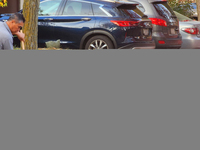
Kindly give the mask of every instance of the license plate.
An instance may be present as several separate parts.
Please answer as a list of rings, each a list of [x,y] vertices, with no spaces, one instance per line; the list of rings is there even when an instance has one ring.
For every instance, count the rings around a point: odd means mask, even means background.
[[[143,33],[144,35],[148,35],[149,33],[149,29],[143,29]]]
[[[173,28],[171,28],[171,34],[175,34],[175,29]]]

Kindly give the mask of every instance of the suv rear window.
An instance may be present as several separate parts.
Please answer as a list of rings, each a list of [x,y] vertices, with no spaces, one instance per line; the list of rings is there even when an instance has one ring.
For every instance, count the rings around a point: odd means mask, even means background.
[[[134,18],[142,18],[143,14],[144,15],[137,7],[133,7],[132,9],[129,9],[121,7],[119,9],[118,7],[118,12],[119,10],[120,14],[127,18],[131,18],[129,19]]]
[[[169,19],[173,16],[175,15],[173,11],[169,5],[168,6],[167,2],[157,2],[159,3],[155,3],[153,4],[155,8],[159,15],[167,19]]]

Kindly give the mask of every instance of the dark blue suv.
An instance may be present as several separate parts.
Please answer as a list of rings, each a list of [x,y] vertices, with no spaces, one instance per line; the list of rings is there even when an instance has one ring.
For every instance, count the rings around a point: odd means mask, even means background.
[[[55,41],[59,39],[62,47],[66,47],[72,49],[118,49],[116,48],[135,49],[140,48],[144,49],[148,48],[152,49],[155,48],[155,43],[152,37],[152,27],[151,20],[146,17],[136,6],[137,5],[130,2],[114,2],[107,0],[102,1],[100,0],[44,0],[40,2],[40,7],[38,19],[38,44],[44,46],[45,42],[50,41]],[[2,17],[1,19],[6,18]]]

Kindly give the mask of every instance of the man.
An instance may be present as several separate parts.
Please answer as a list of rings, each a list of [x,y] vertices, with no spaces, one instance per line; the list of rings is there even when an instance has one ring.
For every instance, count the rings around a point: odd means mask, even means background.
[[[20,31],[24,24],[25,20],[25,19],[21,13],[15,13],[13,14],[12,14],[8,20],[9,21],[4,22],[0,22],[0,50],[12,50],[13,48],[13,35],[16,35],[20,41],[24,41],[25,36],[23,32],[22,34]]]

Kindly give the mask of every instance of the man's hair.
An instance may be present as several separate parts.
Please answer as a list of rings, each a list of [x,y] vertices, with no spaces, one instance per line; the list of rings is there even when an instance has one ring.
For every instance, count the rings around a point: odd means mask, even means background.
[[[15,20],[17,22],[23,22],[24,24],[25,20],[25,19],[22,13],[15,12],[17,13],[13,13],[9,18],[8,21],[13,20]]]

